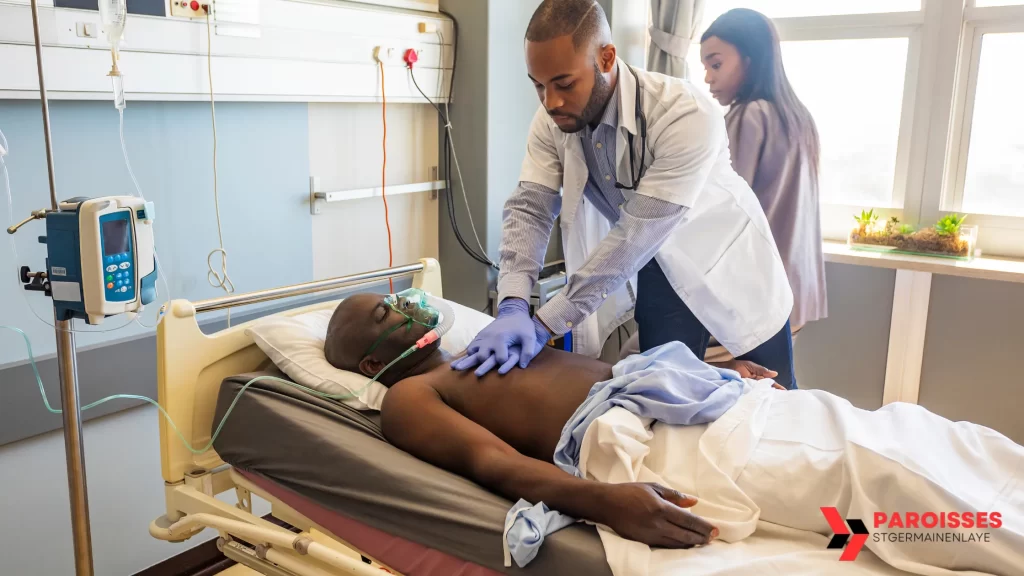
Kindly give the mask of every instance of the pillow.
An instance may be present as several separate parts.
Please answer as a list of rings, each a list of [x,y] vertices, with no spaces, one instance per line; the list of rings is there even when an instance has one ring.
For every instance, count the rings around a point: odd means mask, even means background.
[[[387,387],[359,373],[336,369],[325,359],[324,348],[328,324],[335,309],[329,308],[292,316],[271,316],[257,321],[244,331],[279,369],[297,383],[322,393],[349,396],[339,401],[354,408],[380,410]],[[472,340],[493,318],[481,312],[450,301],[446,301],[453,309],[456,320],[451,330],[442,339],[441,348],[452,354],[462,352]]]

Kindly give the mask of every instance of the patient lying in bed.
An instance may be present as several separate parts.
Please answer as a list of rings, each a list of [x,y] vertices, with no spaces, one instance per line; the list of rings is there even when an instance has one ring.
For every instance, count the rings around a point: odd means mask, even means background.
[[[985,428],[964,423],[952,423],[916,406],[902,405],[908,413],[893,419],[894,412],[857,410],[841,399],[819,391],[781,391],[760,386],[725,413],[736,415],[741,408],[758,414],[757,441],[748,444],[765,447],[765,455],[746,453],[742,477],[725,480],[740,495],[726,494],[726,499],[750,501],[762,520],[827,534],[829,528],[818,507],[836,506],[849,512],[851,484],[855,493],[883,494],[868,501],[891,507],[878,512],[951,512],[1002,511],[1002,526],[980,560],[960,549],[932,563],[952,570],[1024,565],[1019,550],[1024,549],[1024,448]],[[546,503],[551,509],[610,528],[620,537],[656,547],[683,548],[706,544],[720,535],[730,541],[750,535],[731,520],[719,526],[691,512],[698,499],[660,484],[633,482],[606,484],[568,474],[551,462],[567,425],[596,384],[613,379],[612,365],[547,347],[526,370],[515,370],[501,377],[494,370],[483,377],[449,368],[450,358],[435,343],[392,366],[379,380],[390,388],[382,407],[382,430],[390,442],[418,458],[471,479],[511,499]],[[361,294],[341,302],[330,323],[325,348],[326,359],[337,368],[374,375],[427,332],[423,326],[394,330],[370,354],[365,353],[384,332],[407,320],[387,307],[380,295]],[[860,482],[846,452],[851,442],[880,458],[857,460],[874,466],[874,482]],[[900,418],[927,437],[924,446],[888,437],[874,445],[870,431],[898,433]],[[731,366],[748,379],[764,376],[764,368],[749,364]],[[786,451],[795,441],[786,434],[797,434],[809,447]],[[770,466],[775,472],[752,477],[747,471]],[[936,453],[949,460],[937,465]],[[917,457],[925,449],[932,458]],[[678,449],[699,451],[696,445]],[[913,552],[915,544],[899,550]]]

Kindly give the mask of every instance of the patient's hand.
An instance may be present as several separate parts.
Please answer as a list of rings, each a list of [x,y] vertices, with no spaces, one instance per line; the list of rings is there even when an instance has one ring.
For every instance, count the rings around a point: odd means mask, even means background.
[[[603,512],[594,520],[609,527],[622,537],[652,546],[668,548],[689,548],[708,543],[718,535],[718,530],[708,522],[685,509],[697,504],[697,499],[653,483],[628,483],[624,484],[605,484],[607,499],[601,503]]]
[[[731,370],[738,372],[741,378],[748,379],[759,380],[776,377],[778,374],[776,371],[770,370],[751,361],[747,360],[738,360],[735,359],[724,362],[709,363],[714,366]],[[773,383],[773,387],[782,390],[786,388],[777,383]]]

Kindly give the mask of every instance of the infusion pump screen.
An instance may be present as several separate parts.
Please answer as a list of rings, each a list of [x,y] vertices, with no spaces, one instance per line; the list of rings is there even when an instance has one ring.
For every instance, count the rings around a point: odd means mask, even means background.
[[[128,252],[130,235],[129,222],[127,219],[116,219],[103,222],[102,227],[102,231],[104,251],[104,256],[110,256]]]

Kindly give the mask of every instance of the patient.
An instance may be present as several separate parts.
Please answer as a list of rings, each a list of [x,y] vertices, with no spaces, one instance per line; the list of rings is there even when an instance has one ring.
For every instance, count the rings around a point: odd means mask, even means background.
[[[655,546],[684,547],[706,543],[713,534],[713,526],[684,510],[696,500],[658,486],[640,485],[607,485],[575,478],[550,463],[564,425],[583,402],[594,384],[612,378],[612,366],[601,361],[547,347],[534,359],[529,370],[514,370],[500,377],[495,370],[479,378],[470,371],[454,371],[449,365],[452,358],[435,344],[395,364],[379,378],[389,389],[381,410],[383,433],[392,444],[427,462],[469,478],[510,498],[547,503],[552,509],[613,528],[619,535]],[[362,356],[383,333],[407,321],[387,305],[381,295],[357,294],[340,303],[330,322],[325,345],[326,359],[337,368],[373,376],[427,332],[424,326],[395,330],[368,355]],[[748,361],[729,365],[748,377],[763,377],[772,373]]]
[[[396,363],[379,378],[389,389],[382,406],[382,432],[392,444],[423,460],[473,480],[509,498],[546,503],[551,509],[610,528],[621,537],[657,547],[684,548],[706,544],[719,535],[719,528],[687,510],[697,504],[697,499],[656,484],[606,484],[575,477],[551,463],[563,429],[597,383],[613,378],[611,364],[546,347],[534,360],[530,370],[514,370],[500,377],[494,370],[479,379],[470,371],[454,371],[449,366],[451,359],[436,343]],[[337,368],[373,376],[427,332],[427,328],[416,323],[405,329],[394,329],[408,320],[385,304],[382,295],[359,294],[340,303],[330,322],[325,347],[326,359]],[[786,405],[786,398],[822,398],[823,392],[777,391],[776,405]],[[743,377],[757,379],[771,374],[753,364],[732,364]],[[802,435],[815,436],[821,418],[809,416],[807,422],[798,422]],[[763,486],[764,493],[785,492],[788,486],[775,486],[771,481],[785,482],[786,474],[775,474]],[[779,497],[782,509],[805,506],[804,502],[791,503]],[[801,462],[782,462],[781,468],[800,469]],[[1017,458],[1021,449],[1000,436]],[[813,513],[830,503],[812,502]],[[976,448],[982,458],[992,459],[993,455]],[[900,484],[894,481],[887,489],[891,495]],[[801,421],[802,412],[783,417]],[[844,413],[832,417],[833,423],[844,420]],[[377,344],[384,331],[392,332]]]

